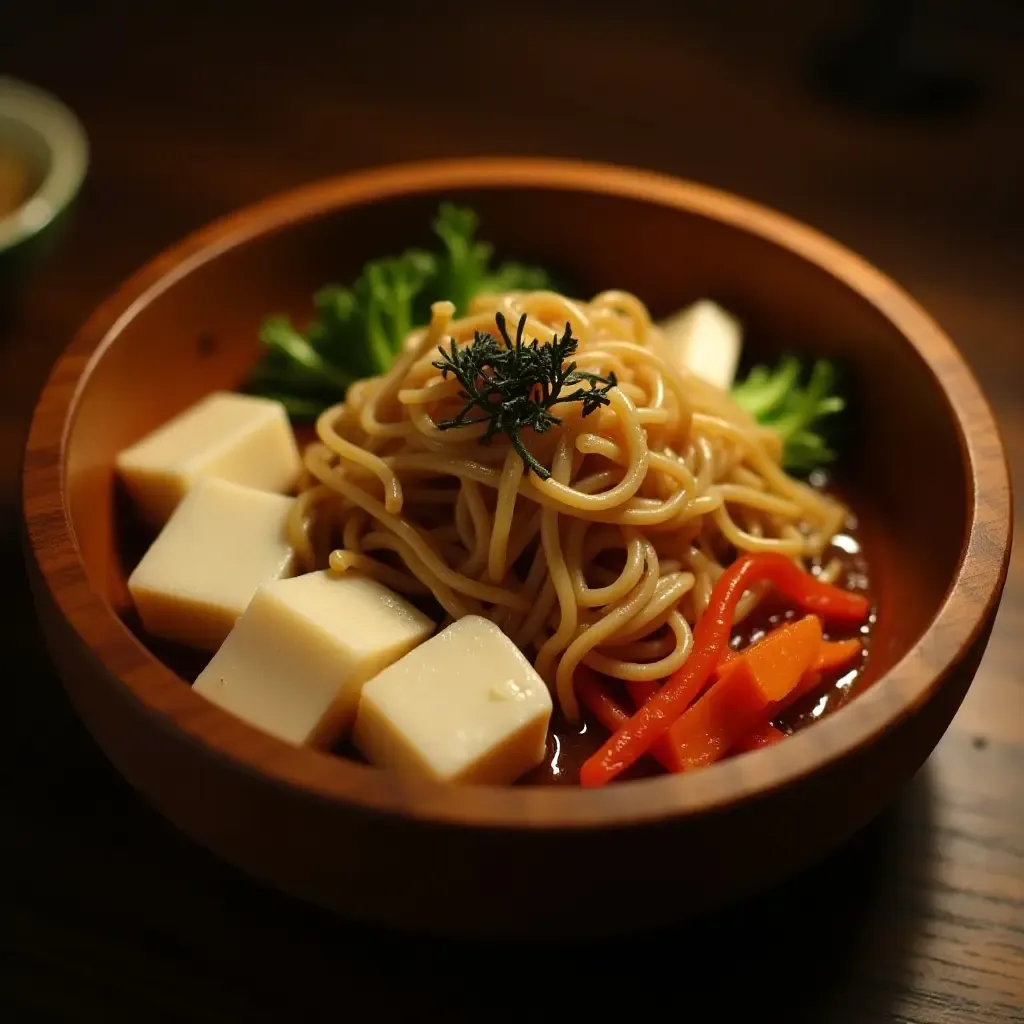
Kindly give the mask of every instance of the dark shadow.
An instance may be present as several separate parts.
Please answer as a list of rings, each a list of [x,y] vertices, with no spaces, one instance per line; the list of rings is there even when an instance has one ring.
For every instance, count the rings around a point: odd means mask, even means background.
[[[859,14],[845,30],[824,42],[815,56],[813,74],[816,85],[836,102],[879,118],[918,121],[943,119],[967,114],[975,109],[985,93],[979,71],[964,62],[952,40],[942,37],[941,12],[925,0],[861,0]]]

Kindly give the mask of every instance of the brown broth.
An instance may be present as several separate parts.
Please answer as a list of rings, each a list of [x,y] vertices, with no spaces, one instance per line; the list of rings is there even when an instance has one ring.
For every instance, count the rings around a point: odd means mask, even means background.
[[[607,730],[585,713],[579,725],[570,725],[556,710],[552,719],[544,762],[518,781],[517,785],[576,785],[582,763],[600,748],[609,735]],[[774,724],[787,734],[802,729],[846,703],[857,692],[857,684],[869,656],[874,610],[867,624],[849,629],[825,628],[826,639],[835,640],[857,637],[863,642],[860,658],[854,666],[825,676],[819,688],[786,711]],[[846,589],[871,595],[869,564],[862,549],[856,522],[853,518],[833,544],[811,567],[816,573],[834,558],[842,565],[837,583]],[[120,610],[125,623],[146,647],[178,675],[192,684],[210,658],[208,654],[147,635],[129,601]],[[731,646],[738,652],[762,637],[764,633],[800,613],[770,595],[733,631]],[[118,537],[121,566],[125,566],[125,577],[139,562],[153,535],[142,527],[124,495],[119,493],[116,521],[123,525]],[[662,774],[662,769],[649,758],[644,758],[620,777],[625,780]],[[358,750],[347,740],[335,746],[333,753],[360,763],[367,763]],[[629,710],[633,707],[622,686],[615,692],[621,706]]]
[[[855,637],[862,641],[860,658],[850,667],[824,675],[819,687],[790,708],[772,724],[788,734],[804,728],[846,703],[855,693],[870,651],[871,631],[876,616],[873,610],[866,625],[850,628],[824,628],[825,639],[840,640]],[[608,739],[609,731],[584,711],[583,721],[574,727],[555,714],[550,732],[545,762],[520,780],[520,784],[577,784],[580,766]],[[869,565],[860,546],[855,525],[851,523],[826,553],[811,567],[816,573],[833,558],[838,559],[842,569],[837,584],[845,589],[870,595]],[[743,650],[773,628],[800,615],[796,609],[769,595],[733,632],[730,646],[737,651]],[[663,774],[663,769],[649,758],[644,758],[620,777],[624,780]],[[621,707],[631,711],[633,707],[624,688],[613,683],[614,694]]]

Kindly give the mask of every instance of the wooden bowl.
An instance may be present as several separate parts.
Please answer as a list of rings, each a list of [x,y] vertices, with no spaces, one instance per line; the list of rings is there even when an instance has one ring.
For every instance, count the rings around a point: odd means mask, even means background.
[[[993,416],[974,379],[948,338],[904,292],[865,262],[813,231],[738,198],[643,172],[584,164],[516,159],[486,159],[415,165],[362,173],[297,190],[224,218],[153,260],[95,313],[54,368],[34,415],[24,468],[24,508],[35,599],[54,662],[78,711],[111,760],[139,791],[182,830],[243,870],[300,897],[362,919],[432,931],[562,936],[647,926],[721,905],[789,874],[823,855],[871,819],[926,760],[963,699],[984,650],[1004,582],[1011,540],[1011,500],[1006,462]],[[799,351],[839,357],[851,365],[861,419],[843,466],[873,564],[880,612],[866,689],[845,707],[783,743],[688,775],[622,783],[591,792],[571,787],[479,787],[415,784],[311,749],[294,749],[245,725],[207,703],[134,637],[118,615],[128,608],[112,467],[116,452],[211,389],[238,386],[258,354],[257,327],[267,312],[307,316],[314,288],[353,275],[366,259],[426,241],[428,220],[441,196],[472,203],[499,248],[565,271],[592,291],[612,286],[635,290],[659,316],[701,295],[716,298],[746,321],[751,345],[767,356],[780,341]],[[633,892],[646,877],[668,879],[649,899],[608,900],[604,894]]]

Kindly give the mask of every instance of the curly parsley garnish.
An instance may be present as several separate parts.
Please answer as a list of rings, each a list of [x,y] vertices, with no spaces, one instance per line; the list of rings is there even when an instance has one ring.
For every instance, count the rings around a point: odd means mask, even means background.
[[[618,384],[612,372],[607,378],[577,369],[577,362],[568,362],[579,347],[568,322],[561,336],[555,335],[550,343],[524,342],[525,314],[519,320],[514,341],[510,338],[504,316],[499,312],[495,317],[500,339],[489,333],[475,332],[473,343],[460,348],[452,340],[449,349],[439,348],[442,359],[433,363],[445,379],[452,374],[463,387],[459,395],[467,404],[454,418],[439,422],[438,427],[442,430],[482,423],[488,424],[479,442],[487,445],[496,434],[506,434],[527,469],[545,481],[551,473],[535,459],[522,441],[522,431],[529,429],[540,435],[562,422],[551,410],[557,404],[581,402],[584,417],[610,402],[607,392]],[[569,392],[575,385],[589,385]]]

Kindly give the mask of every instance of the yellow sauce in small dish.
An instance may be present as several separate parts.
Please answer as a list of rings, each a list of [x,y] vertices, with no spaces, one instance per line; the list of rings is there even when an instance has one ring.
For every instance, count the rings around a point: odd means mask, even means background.
[[[32,181],[26,161],[17,153],[8,149],[0,149],[0,219],[14,212],[29,197]]]

